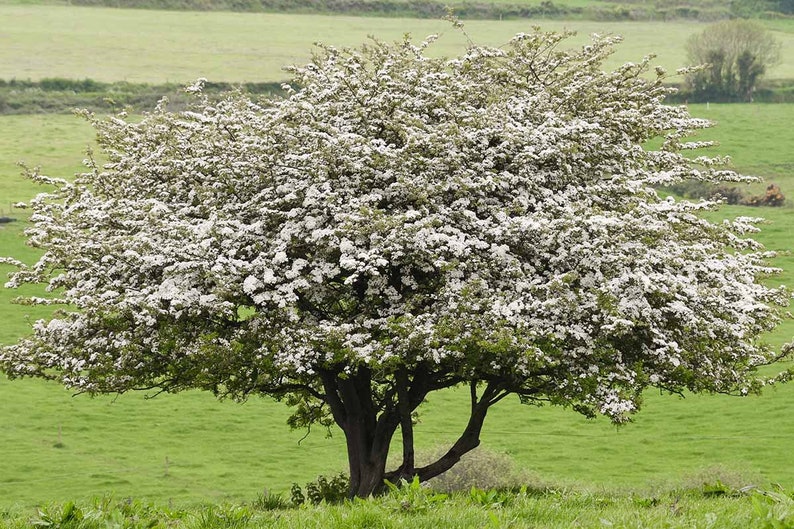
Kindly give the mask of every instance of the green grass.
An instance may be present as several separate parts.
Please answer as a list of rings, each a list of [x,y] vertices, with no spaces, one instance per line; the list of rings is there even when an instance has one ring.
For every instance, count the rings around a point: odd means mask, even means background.
[[[700,104],[690,106],[690,111],[693,115],[713,120],[716,126],[703,132],[700,137],[716,140],[720,143],[719,147],[702,151],[704,153],[714,153],[724,155],[730,155],[734,165],[746,173],[763,177],[767,181],[776,183],[794,199],[794,154],[791,149],[794,144],[794,104]]]
[[[794,33],[794,24],[792,24],[790,18],[782,18],[778,19],[770,19],[763,22],[766,27],[772,30],[788,33]]]
[[[39,253],[26,245],[22,232],[26,225],[24,221],[30,214],[25,210],[12,209],[12,204],[22,201],[27,201],[36,194],[45,190],[21,176],[22,170],[18,163],[23,162],[30,167],[41,166],[44,173],[66,178],[83,169],[82,160],[88,147],[93,143],[93,130],[87,122],[72,115],[28,115],[24,116],[3,116],[0,120],[0,216],[19,218],[19,222],[0,225],[0,255],[10,255],[29,263],[34,262]],[[27,286],[15,291],[0,288],[0,343],[8,343],[29,332],[30,321],[51,315],[51,308],[10,305],[10,299],[20,295],[42,295],[39,287]],[[0,264],[0,284],[5,283],[6,275],[12,268]]]
[[[304,432],[290,431],[284,423],[288,409],[265,398],[242,403],[218,402],[206,393],[192,392],[146,400],[138,394],[96,398],[74,397],[57,385],[34,381],[1,381],[3,428],[0,432],[4,472],[0,479],[0,507],[32,505],[67,499],[83,500],[101,494],[185,503],[249,499],[264,488],[283,492],[293,482],[305,483],[320,474],[332,474],[345,469],[344,448],[339,432],[329,440],[318,430],[298,445]],[[482,446],[507,454],[544,482],[577,487],[643,490],[693,479],[693,474],[720,466],[747,476],[759,475],[758,486],[771,481],[794,487],[794,470],[790,465],[790,441],[794,433],[791,421],[780,420],[788,415],[794,389],[788,386],[748,399],[702,396],[677,397],[650,394],[635,423],[617,430],[604,420],[588,421],[569,411],[552,408],[530,408],[509,400],[495,408],[487,419]],[[416,432],[420,452],[445,444],[462,430],[467,403],[466,391],[452,391],[430,397]]]
[[[252,528],[393,529],[407,527],[416,529],[457,528],[530,528],[543,529],[600,528],[736,529],[786,527],[794,520],[789,496],[777,493],[774,498],[757,493],[738,497],[708,496],[698,491],[669,492],[653,495],[614,494],[564,490],[541,493],[496,494],[487,496],[476,492],[440,497],[432,492],[410,488],[381,498],[341,504],[267,510],[257,503],[209,505],[188,508],[150,504],[133,500],[98,499],[94,501],[51,505],[36,513],[23,510],[15,510],[0,514],[1,527],[22,529],[35,521],[46,527],[94,528],[107,527],[165,527],[181,529]],[[779,525],[772,525],[770,518],[779,519]]]
[[[27,262],[33,262],[37,257],[39,252],[26,246],[22,232],[25,226],[24,221],[30,213],[26,210],[13,209],[12,205],[18,202],[26,202],[38,193],[46,190],[22,176],[23,170],[19,163],[32,167],[39,166],[44,174],[68,178],[85,169],[82,162],[89,147],[96,147],[93,138],[93,130],[89,123],[73,115],[17,115],[0,117],[0,216],[9,216],[19,218],[20,222],[0,225],[0,255],[12,255]],[[4,322],[0,327],[0,343],[8,343],[27,330],[27,313],[38,314],[48,313],[50,309],[38,309],[9,305],[8,299],[22,293],[0,288],[0,321]],[[0,280],[5,281],[6,274],[12,268],[0,264]]]
[[[45,173],[61,177],[68,177],[84,169],[82,162],[89,146],[96,147],[93,141],[93,130],[89,123],[73,115],[18,115],[16,116],[3,116],[0,120],[0,215],[9,214],[11,204],[21,201],[26,201],[39,190],[36,185],[20,176],[23,170],[18,163],[23,163],[30,167],[40,166]]]
[[[253,400],[245,404],[217,401],[208,394],[193,392],[144,400],[140,394],[100,398],[74,397],[61,387],[36,381],[0,381],[5,425],[0,432],[4,470],[0,478],[0,506],[15,504],[25,506],[68,498],[83,500],[102,493],[113,493],[118,497],[142,497],[162,501],[194,502],[250,499],[265,487],[283,490],[293,481],[305,482],[320,473],[341,470],[344,449],[340,436],[327,441],[320,431],[298,444],[305,432],[292,432],[285,426],[286,408],[268,400]]]
[[[287,79],[283,65],[307,62],[314,40],[336,45],[359,45],[370,33],[384,39],[396,39],[409,32],[419,38],[431,33],[445,33],[435,50],[442,55],[460,53],[466,39],[443,21],[392,18],[215,12],[178,12],[72,7],[68,6],[0,4],[0,27],[4,28],[0,50],[0,78],[39,79],[47,77],[88,78],[100,81],[167,82],[189,82],[201,76],[216,81],[274,81]],[[474,41],[482,44],[501,45],[516,33],[530,30],[532,24],[539,24],[545,29],[573,29],[580,33],[573,43],[583,43],[592,32],[611,32],[624,35],[625,41],[611,61],[612,65],[641,59],[645,54],[658,53],[658,63],[672,71],[686,63],[684,44],[688,36],[703,29],[703,24],[695,22],[648,22],[544,21],[513,20],[509,21],[466,21],[466,29]],[[794,79],[794,61],[785,61],[769,70],[769,79]],[[783,42],[783,57],[794,55],[794,33],[780,30],[783,23],[779,21],[775,34]]]
[[[345,468],[341,434],[329,439],[317,430],[299,445],[303,432],[290,432],[285,423],[288,409],[268,399],[254,399],[244,404],[215,401],[211,395],[194,392],[146,400],[139,394],[97,398],[75,397],[57,385],[36,381],[0,381],[0,448],[0,507],[26,508],[46,501],[85,500],[100,494],[189,503],[249,500],[264,487],[282,492],[293,482],[305,483],[321,473],[335,473]],[[483,438],[484,447],[509,453],[519,465],[536,473],[541,480],[577,487],[637,490],[681,481],[701,470],[720,465],[794,488],[794,468],[789,464],[794,422],[785,420],[794,397],[794,385],[768,391],[763,397],[742,399],[718,396],[676,396],[649,394],[635,423],[617,430],[605,420],[588,421],[565,409],[523,407],[511,399],[497,406],[488,417]],[[73,116],[2,116],[0,128],[0,205],[26,199],[38,189],[18,176],[17,159],[42,165],[45,173],[66,176],[80,170],[81,153],[91,140],[91,128]],[[704,105],[693,107],[693,113],[719,120],[720,125],[705,134],[722,141],[722,150],[733,152],[738,169],[753,168],[790,185],[789,131],[794,105]],[[452,391],[430,397],[416,431],[418,445],[423,451],[449,442],[462,430],[468,399],[466,392]],[[771,221],[758,238],[774,249],[790,249],[794,227],[792,208],[764,209],[726,207],[720,215],[765,215]],[[8,298],[17,294],[0,290],[0,344],[27,332],[29,319],[45,316],[49,310],[9,305]],[[23,245],[22,222],[0,226],[0,252],[33,261],[36,251]],[[787,271],[773,281],[794,285],[794,258],[787,256],[776,261]],[[769,340],[778,345],[794,336],[794,324],[788,322]],[[302,511],[293,519],[308,524]],[[357,514],[338,512],[339,520]]]

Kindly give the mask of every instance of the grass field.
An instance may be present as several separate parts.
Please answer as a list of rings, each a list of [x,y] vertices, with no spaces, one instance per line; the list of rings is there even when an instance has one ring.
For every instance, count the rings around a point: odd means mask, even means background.
[[[6,529],[29,528],[32,521],[51,527],[166,527],[176,529],[242,528],[295,529],[309,528],[326,529],[395,529],[399,528],[430,529],[454,527],[475,529],[520,528],[546,529],[593,528],[739,529],[785,527],[792,519],[788,496],[765,497],[757,493],[740,497],[715,497],[692,491],[682,491],[647,496],[560,490],[549,493],[492,494],[475,491],[444,497],[430,491],[408,488],[383,497],[337,505],[310,506],[297,509],[254,502],[246,504],[209,505],[185,509],[115,499],[104,499],[71,505],[46,506],[39,515],[13,511],[0,514],[0,521]],[[62,520],[71,518],[71,523],[56,525]],[[82,518],[83,522],[78,526],[73,520]],[[776,526],[771,523],[772,518],[780,523]]]
[[[746,173],[763,177],[766,181],[778,183],[794,197],[794,155],[791,150],[794,145],[794,129],[791,125],[794,120],[794,104],[700,104],[689,106],[691,114],[712,120],[715,126],[700,133],[702,137],[719,141],[720,146],[702,152],[730,155],[735,167]]]
[[[788,496],[777,494],[774,499],[756,493],[740,497],[716,497],[687,491],[645,496],[564,490],[545,493],[491,494],[475,491],[444,497],[430,491],[407,489],[383,497],[334,505],[322,505],[299,508],[265,505],[261,503],[208,505],[185,509],[177,507],[114,499],[48,506],[37,514],[16,511],[0,512],[0,522],[5,529],[23,529],[36,522],[47,527],[103,528],[108,527],[166,527],[174,529],[246,528],[257,529],[395,529],[399,528],[428,529],[453,527],[459,529],[533,528],[540,529],[598,528],[735,529],[786,527],[772,525],[770,519],[787,524],[792,519]]]
[[[216,401],[209,395],[197,392],[162,396],[146,401],[138,394],[99,398],[73,397],[60,387],[36,381],[0,382],[3,428],[0,432],[4,468],[0,480],[0,506],[26,506],[67,499],[84,500],[99,495],[144,498],[161,502],[189,503],[250,500],[264,488],[282,492],[294,481],[305,483],[321,473],[330,474],[344,470],[344,448],[339,434],[327,440],[319,430],[297,445],[304,432],[290,432],[284,424],[286,408],[263,398],[240,404]],[[678,397],[649,395],[636,423],[617,430],[603,420],[588,421],[569,411],[550,408],[526,408],[511,400],[499,405],[488,418],[482,446],[510,454],[517,464],[533,473],[544,483],[582,488],[651,490],[694,479],[702,472],[715,481],[718,466],[746,476],[746,484],[765,485],[769,480],[794,487],[794,472],[790,465],[790,443],[794,428],[786,418],[794,392],[790,386],[768,392],[764,397],[744,399],[702,396]],[[462,429],[467,400],[467,393],[453,391],[431,397],[417,429],[417,442],[421,452],[447,443]]]
[[[74,397],[57,385],[34,381],[0,381],[0,421],[0,507],[26,507],[48,501],[83,500],[102,494],[183,503],[250,500],[264,488],[283,492],[293,481],[304,483],[322,473],[335,473],[345,468],[341,435],[326,440],[322,431],[316,431],[299,445],[303,432],[290,432],[284,423],[289,410],[268,399],[255,399],[243,404],[215,401],[210,395],[194,392],[146,400],[139,394],[100,398]],[[542,481],[579,487],[613,490],[623,488],[644,490],[684,480],[705,469],[723,466],[760,482],[775,481],[794,488],[794,471],[789,462],[794,423],[784,420],[794,397],[794,385],[769,391],[761,398],[649,395],[634,424],[617,430],[604,420],[588,421],[567,410],[523,407],[513,401],[503,402],[489,416],[482,441],[486,448],[507,453],[522,467],[533,471]],[[0,215],[8,203],[26,199],[38,190],[20,177],[14,163],[21,158],[30,164],[41,164],[46,173],[67,176],[79,170],[82,152],[91,140],[91,128],[73,116],[2,116],[0,122]],[[692,107],[695,114],[718,120],[721,124],[704,135],[722,141],[720,152],[732,152],[738,169],[757,171],[780,183],[786,193],[794,197],[790,152],[791,132],[786,125],[794,120],[794,105],[703,105]],[[417,431],[417,444],[423,451],[449,442],[461,431],[468,395],[452,391],[430,398]],[[771,221],[759,238],[771,248],[790,249],[794,227],[792,207],[760,210],[733,206],[720,213],[727,216],[763,214]],[[0,293],[0,342],[8,342],[27,331],[28,320],[48,313],[7,304],[14,292]],[[0,253],[34,259],[34,250],[23,247],[20,222],[0,226]],[[786,274],[772,281],[794,285],[794,257],[778,259]],[[769,339],[777,345],[794,336],[794,324],[790,321]]]
[[[57,176],[70,176],[84,169],[82,162],[88,147],[93,144],[93,130],[89,123],[73,115],[22,115],[18,116],[3,116],[0,120],[0,215],[8,214],[12,203],[27,200],[40,189],[28,180],[20,177],[22,169],[18,164],[23,163],[30,167],[39,166]]]
[[[408,32],[419,38],[432,33],[444,33],[444,38],[435,46],[439,54],[457,54],[465,44],[465,38],[444,21],[390,18],[211,12],[179,12],[89,8],[52,5],[24,5],[0,4],[0,78],[39,79],[47,77],[90,78],[100,81],[189,82],[199,77],[217,81],[279,81],[289,77],[280,69],[285,65],[304,62],[309,58],[313,41],[320,41],[340,46],[360,44],[370,34],[386,39],[396,39]],[[572,29],[580,33],[571,43],[584,43],[592,32],[610,32],[623,35],[625,39],[612,60],[612,65],[641,59],[646,54],[657,53],[657,63],[672,71],[686,63],[684,44],[688,36],[703,29],[703,25],[695,22],[577,22],[513,20],[509,21],[466,21],[466,30],[475,42],[500,46],[516,33],[530,30],[532,24],[539,24],[545,29]],[[784,31],[783,22],[776,22],[775,35],[782,41],[784,58],[794,56],[794,32]],[[794,61],[785,61],[768,72],[769,79],[794,79]],[[794,27],[794,20],[784,22]]]
[[[717,396],[677,397],[650,393],[635,423],[617,430],[604,420],[588,421],[567,410],[523,407],[513,401],[504,401],[489,414],[482,445],[506,453],[544,482],[606,492],[573,494],[521,500],[515,510],[498,511],[494,517],[461,501],[411,518],[391,504],[263,516],[260,526],[305,527],[402,527],[436,527],[448,525],[450,513],[463,512],[461,526],[479,527],[535,524],[542,527],[639,527],[748,527],[752,509],[748,499],[710,500],[693,507],[673,495],[648,502],[647,492],[685,482],[699,484],[731,472],[760,485],[771,480],[794,488],[790,451],[794,422],[786,420],[794,395],[794,385],[769,390],[763,397],[741,399]],[[246,403],[218,402],[207,394],[192,392],[146,400],[139,394],[90,399],[40,381],[0,381],[0,528],[13,513],[47,502],[86,501],[95,496],[136,497],[173,505],[250,501],[265,488],[282,492],[292,484],[345,469],[342,435],[327,439],[320,430],[299,443],[305,432],[290,432],[285,424],[288,409],[268,399],[254,399]],[[79,8],[18,0],[0,0],[0,78],[86,77],[106,81],[187,82],[200,76],[227,81],[285,79],[281,65],[307,60],[312,39],[346,46],[360,43],[369,32],[391,40],[410,30],[416,36],[445,32],[438,53],[457,53],[466,40],[443,22],[428,20],[222,13],[185,13]],[[793,105],[697,105],[692,113],[718,121],[720,126],[703,134],[723,143],[715,152],[732,154],[737,168],[777,183],[794,202]],[[38,189],[18,176],[17,160],[42,166],[44,173],[66,177],[80,170],[83,152],[91,140],[91,127],[73,116],[1,116],[0,121],[0,216],[11,214],[10,203],[28,199]],[[660,63],[672,69],[683,64],[683,41],[703,26],[696,23],[541,22],[545,29],[576,28],[581,43],[592,31],[611,31],[627,37],[614,59],[614,64],[657,51]],[[448,443],[461,431],[468,395],[450,390],[429,399],[416,432],[420,452]],[[758,238],[774,250],[794,247],[794,207],[773,209],[725,208],[718,216],[765,215],[770,221]],[[0,343],[8,343],[27,331],[30,320],[46,316],[50,310],[10,305],[9,298],[21,293],[0,289]],[[466,22],[466,29],[477,42],[499,44],[530,25],[529,21]],[[24,222],[0,225],[0,253],[32,261],[37,253],[23,244]],[[776,34],[784,43],[784,57],[794,54],[794,21],[775,21]],[[775,262],[786,271],[771,281],[794,285],[794,256],[784,256]],[[768,339],[777,346],[794,336],[794,322],[789,321]],[[794,78],[794,65],[790,60],[770,72],[772,78]],[[192,527],[209,527],[197,517]]]

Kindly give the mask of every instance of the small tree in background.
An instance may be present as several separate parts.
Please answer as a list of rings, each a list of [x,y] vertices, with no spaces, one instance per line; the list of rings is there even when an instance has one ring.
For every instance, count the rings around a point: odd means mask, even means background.
[[[759,80],[769,67],[780,61],[780,44],[759,22],[737,19],[718,22],[709,26],[700,33],[689,38],[686,47],[690,63],[708,65],[704,69],[691,73],[686,79],[695,96],[704,99],[734,99],[750,101]]]
[[[752,219],[714,225],[696,214],[715,205],[660,199],[653,187],[692,178],[715,182],[749,180],[721,167],[718,159],[685,157],[681,151],[708,144],[682,140],[710,123],[690,117],[684,107],[665,106],[664,71],[646,81],[649,59],[605,73],[602,64],[618,38],[597,36],[580,50],[561,50],[564,33],[517,34],[504,48],[471,46],[460,58],[429,58],[424,44],[374,42],[358,50],[323,49],[309,65],[294,69],[296,90],[283,99],[255,103],[236,93],[214,103],[199,95],[192,109],[176,114],[161,108],[140,120],[93,120],[108,161],[69,182],[32,173],[32,179],[57,186],[54,192],[37,196],[28,241],[45,252],[34,266],[20,265],[8,286],[44,282],[58,299],[22,302],[66,304],[51,320],[35,322],[32,335],[0,352],[0,366],[8,376],[53,378],[90,395],[153,388],[171,392],[200,387],[222,397],[274,396],[295,406],[290,425],[337,424],[346,437],[351,496],[367,496],[402,478],[428,480],[446,471],[478,445],[489,407],[512,395],[529,405],[554,404],[623,424],[638,410],[644,389],[747,394],[763,386],[755,370],[783,358],[760,339],[778,323],[789,294],[756,281],[770,272],[759,244],[742,235],[753,230]],[[415,464],[413,414],[431,392],[463,385],[470,404],[469,421],[452,447],[426,466]],[[396,469],[385,469],[391,439],[400,430],[403,457]],[[648,139],[664,136],[660,150],[643,149]]]

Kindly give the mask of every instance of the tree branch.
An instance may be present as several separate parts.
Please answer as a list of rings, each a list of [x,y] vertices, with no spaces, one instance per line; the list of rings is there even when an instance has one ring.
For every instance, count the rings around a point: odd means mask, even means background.
[[[326,369],[317,369],[321,378],[325,392],[325,400],[328,404],[330,408],[335,421],[344,431],[348,418],[345,406],[340,396],[339,391],[337,373]]]
[[[415,474],[419,476],[420,481],[426,481],[445,472],[459,461],[463,455],[480,445],[480,434],[489,408],[494,400],[502,399],[501,389],[498,383],[492,382],[487,385],[481,397],[477,398],[477,383],[473,380],[470,386],[471,405],[471,414],[468,422],[462,434],[451,448],[440,458],[436,462],[421,468],[416,469]]]
[[[296,383],[280,383],[274,386],[269,386],[265,384],[258,385],[255,389],[260,393],[276,396],[281,396],[288,393],[304,391],[320,401],[327,401],[327,396],[308,385]]]

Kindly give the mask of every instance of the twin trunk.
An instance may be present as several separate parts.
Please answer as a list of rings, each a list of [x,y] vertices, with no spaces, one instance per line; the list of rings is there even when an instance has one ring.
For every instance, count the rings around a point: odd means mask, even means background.
[[[424,399],[428,392],[440,388],[426,372],[414,372],[411,381],[406,371],[399,371],[395,377],[394,387],[388,388],[377,407],[373,399],[371,373],[368,368],[360,368],[356,373],[344,376],[331,372],[322,372],[325,395],[335,420],[345,434],[350,474],[349,497],[366,497],[383,492],[386,480],[398,484],[402,478],[409,481],[418,476],[421,482],[439,475],[454,466],[464,454],[478,446],[480,442],[479,436],[489,407],[507,394],[494,385],[488,385],[480,398],[477,397],[475,381],[471,383],[471,411],[468,423],[460,437],[446,453],[436,461],[426,466],[415,468],[412,413]],[[386,466],[391,441],[399,426],[402,434],[402,464],[396,469],[387,473]],[[440,387],[448,387],[451,382]]]

